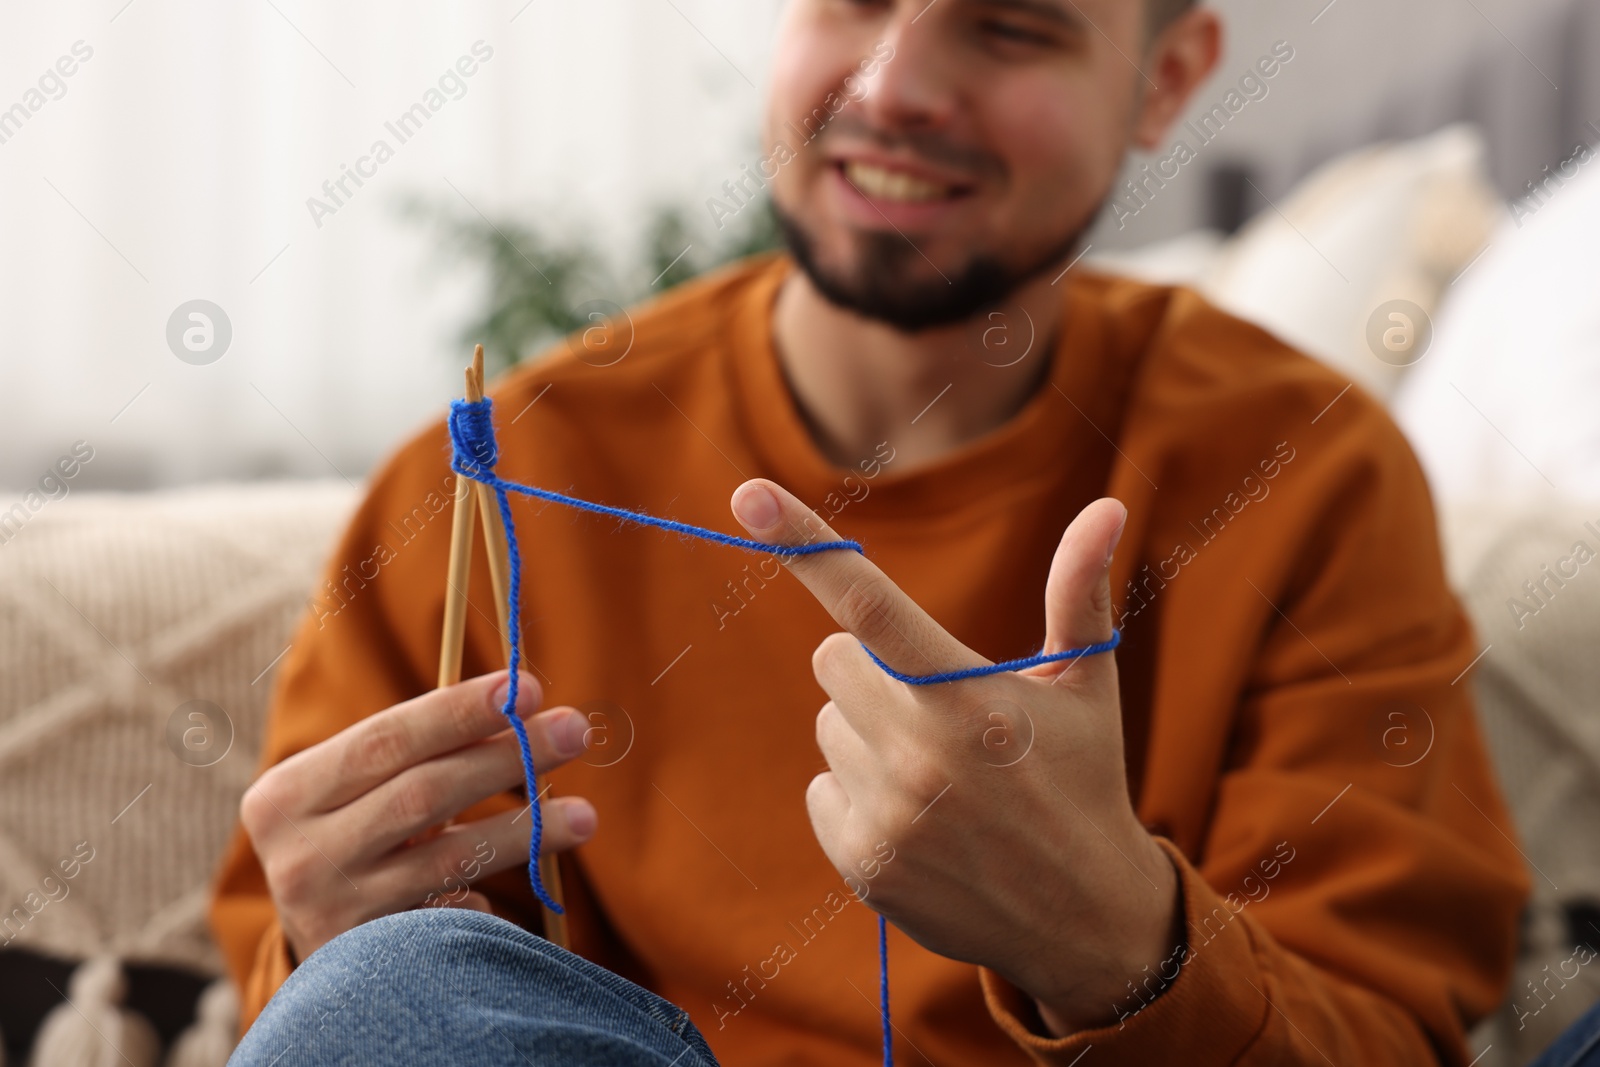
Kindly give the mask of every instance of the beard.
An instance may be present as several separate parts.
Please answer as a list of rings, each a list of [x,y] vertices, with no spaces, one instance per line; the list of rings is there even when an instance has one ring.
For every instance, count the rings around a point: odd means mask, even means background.
[[[989,253],[974,255],[953,275],[941,271],[939,278],[915,281],[914,269],[928,262],[908,238],[896,233],[868,232],[856,234],[857,261],[854,269],[835,269],[823,264],[817,252],[817,243],[798,218],[782,209],[774,199],[772,209],[789,252],[815,288],[832,304],[909,334],[954,325],[1005,302],[1010,295],[1050,269],[1072,252],[1099,213],[1091,214],[1088,221],[1059,240],[1045,252],[1021,264],[1010,264]]]

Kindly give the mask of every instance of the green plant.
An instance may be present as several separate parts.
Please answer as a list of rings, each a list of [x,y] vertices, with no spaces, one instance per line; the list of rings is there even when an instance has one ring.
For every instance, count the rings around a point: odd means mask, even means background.
[[[694,227],[679,206],[663,206],[652,212],[641,236],[642,254],[632,266],[617,267],[591,239],[557,237],[533,221],[513,217],[489,218],[444,200],[432,201],[414,197],[402,203],[402,216],[435,230],[446,255],[475,264],[486,278],[482,306],[462,327],[459,337],[464,347],[483,342],[488,362],[496,371],[535,356],[557,339],[587,323],[578,308],[597,297],[626,306],[734,260],[781,246],[781,234],[768,203],[741,213],[743,225],[717,238],[708,238]]]

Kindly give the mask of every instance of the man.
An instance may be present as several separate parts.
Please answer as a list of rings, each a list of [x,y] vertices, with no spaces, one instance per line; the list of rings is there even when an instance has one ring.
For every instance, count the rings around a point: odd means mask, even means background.
[[[520,501],[529,728],[545,782],[545,845],[561,857],[576,958],[547,947],[524,875],[528,829],[516,752],[497,711],[503,674],[430,694],[444,597],[448,439],[438,426],[405,447],[378,476],[285,663],[262,776],[246,797],[213,912],[217,933],[245,990],[245,1062],[712,1063],[866,1064],[879,1058],[874,911],[889,918],[894,1050],[907,1063],[1467,1063],[1463,1031],[1501,995],[1525,882],[1460,678],[1479,651],[1442,574],[1432,511],[1415,460],[1378,406],[1329,372],[1188,294],[1095,276],[1072,260],[1129,147],[1152,148],[1218,57],[1220,25],[1204,8],[1101,0],[792,0],[779,34],[766,128],[771,190],[792,254],[743,264],[635,311],[626,355],[572,347],[499,383],[501,476],[639,511],[724,529],[728,508],[752,538],[774,545],[857,537],[867,553],[822,552],[789,565]],[[1117,626],[1117,653],[926,688],[895,682],[870,659],[919,675],[1107,640]],[[467,647],[467,674],[495,669],[500,648],[480,554]]]

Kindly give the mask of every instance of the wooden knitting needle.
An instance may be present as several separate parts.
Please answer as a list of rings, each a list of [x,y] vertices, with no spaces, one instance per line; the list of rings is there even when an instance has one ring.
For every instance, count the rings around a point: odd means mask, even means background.
[[[499,511],[496,495],[488,486],[473,482],[484,525],[484,534],[492,586],[495,592],[495,606],[504,655],[509,663],[510,653],[510,624],[506,588],[509,582],[509,557],[503,521]],[[483,349],[480,343],[475,349],[472,365],[467,372],[466,399],[471,402],[483,400]]]
[[[508,596],[509,572],[509,548],[505,529],[494,490],[480,483],[473,482],[482,514],[491,580],[504,653],[509,663],[510,655],[510,628]],[[557,855],[547,852],[538,858],[540,877],[550,898],[558,904],[564,903]],[[564,949],[569,947],[566,916],[542,907],[546,938]],[[476,402],[483,399],[483,349],[481,344],[475,347],[472,368],[468,371],[466,396],[469,401]],[[529,797],[530,804],[539,803],[539,797]]]
[[[475,482],[462,475],[457,475],[456,480],[444,616],[437,686],[441,688],[460,683],[467,607],[467,589],[471,563],[471,547],[475,524]],[[471,391],[475,380],[469,368],[466,373],[467,391]]]

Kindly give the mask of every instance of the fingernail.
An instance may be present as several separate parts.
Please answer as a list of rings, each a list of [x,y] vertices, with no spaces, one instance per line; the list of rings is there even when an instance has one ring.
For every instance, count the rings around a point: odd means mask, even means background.
[[[539,690],[536,680],[529,674],[519,673],[518,695],[516,709],[518,713],[525,716],[538,709],[539,703]],[[510,687],[510,675],[497,686],[491,701],[497,710],[504,710]]]
[[[595,832],[598,820],[596,811],[587,801],[580,798],[564,798],[562,802],[569,829],[576,837],[587,839]]]
[[[571,758],[585,751],[588,723],[582,714],[574,710],[564,715],[558,716],[549,724],[547,735],[553,748],[558,755],[564,758]]]
[[[1127,523],[1128,515],[1126,507],[1124,507],[1122,517],[1118,524],[1109,541],[1106,553],[1106,562],[1108,566],[1114,555],[1115,550],[1119,543]]]
[[[778,501],[771,491],[763,485],[747,483],[736,492],[733,502],[733,509],[737,518],[748,528],[754,530],[765,530],[775,525],[779,521],[780,513]]]

